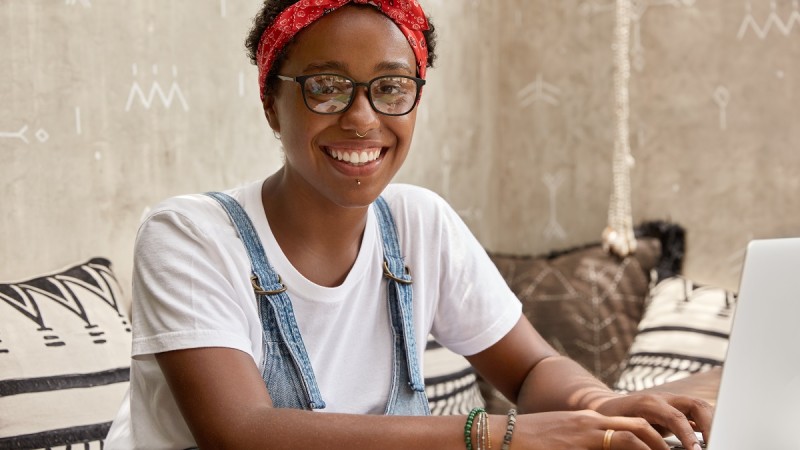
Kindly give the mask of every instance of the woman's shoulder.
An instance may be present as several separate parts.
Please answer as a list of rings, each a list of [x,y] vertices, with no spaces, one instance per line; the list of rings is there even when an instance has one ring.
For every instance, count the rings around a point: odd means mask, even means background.
[[[214,200],[209,196],[202,193],[193,193],[173,196],[162,200],[149,209],[145,218],[145,221],[157,215],[170,212],[188,216],[202,215],[211,211],[210,207],[215,204]]]
[[[215,200],[205,192],[179,195],[173,196],[160,201],[150,208],[144,217],[145,221],[155,215],[166,212],[170,212],[175,213],[189,217],[197,217],[202,218],[218,216],[222,213],[221,217],[225,216],[224,211],[216,200]],[[260,183],[251,183],[227,190],[221,192],[228,195],[241,204],[247,200],[248,194],[251,190],[260,188]]]
[[[160,201],[148,210],[142,221],[142,229],[154,222],[176,226],[182,228],[199,229],[203,228],[207,230],[219,227],[230,228],[230,220],[226,212],[215,199],[205,193],[194,193],[174,196]],[[241,204],[246,202],[249,190],[259,187],[251,184],[224,191],[228,195]]]

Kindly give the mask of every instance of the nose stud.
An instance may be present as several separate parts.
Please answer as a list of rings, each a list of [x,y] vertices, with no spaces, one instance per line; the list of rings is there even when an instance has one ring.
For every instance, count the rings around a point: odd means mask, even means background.
[[[365,132],[363,135],[358,132],[358,130],[356,130],[355,133],[358,138],[364,138],[367,134],[369,132]]]

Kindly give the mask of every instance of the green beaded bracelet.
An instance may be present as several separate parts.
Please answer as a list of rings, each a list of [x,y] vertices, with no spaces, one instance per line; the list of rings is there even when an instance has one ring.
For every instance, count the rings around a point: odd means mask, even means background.
[[[474,419],[476,415],[480,413],[485,412],[485,409],[477,407],[471,410],[467,417],[467,418],[464,430],[464,435],[466,447],[466,450],[472,450],[472,428]]]

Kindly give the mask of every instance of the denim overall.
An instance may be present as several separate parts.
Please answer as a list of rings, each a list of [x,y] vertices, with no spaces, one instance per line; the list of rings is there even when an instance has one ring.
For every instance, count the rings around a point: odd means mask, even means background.
[[[259,303],[259,314],[263,330],[264,360],[260,370],[275,408],[322,409],[326,407],[318,387],[313,370],[296,321],[290,299],[280,278],[269,264],[261,242],[247,214],[238,202],[227,194],[211,192],[206,194],[219,202],[229,215],[249,255],[252,267],[251,283]],[[384,413],[388,415],[429,415],[430,411],[419,366],[412,317],[412,298],[411,279],[401,257],[395,224],[388,206],[384,199],[380,197],[373,203],[380,227],[384,253],[384,275],[387,279],[387,299],[393,338],[393,363],[390,395]]]

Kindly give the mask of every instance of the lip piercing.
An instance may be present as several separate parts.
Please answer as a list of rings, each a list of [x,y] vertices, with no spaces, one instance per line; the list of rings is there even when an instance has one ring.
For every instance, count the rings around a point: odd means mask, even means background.
[[[355,132],[356,136],[360,138],[364,138],[367,134],[367,133],[366,131],[363,135],[361,134],[356,130]]]
[[[360,179],[356,179],[356,181],[357,185],[361,185],[361,183]]]

